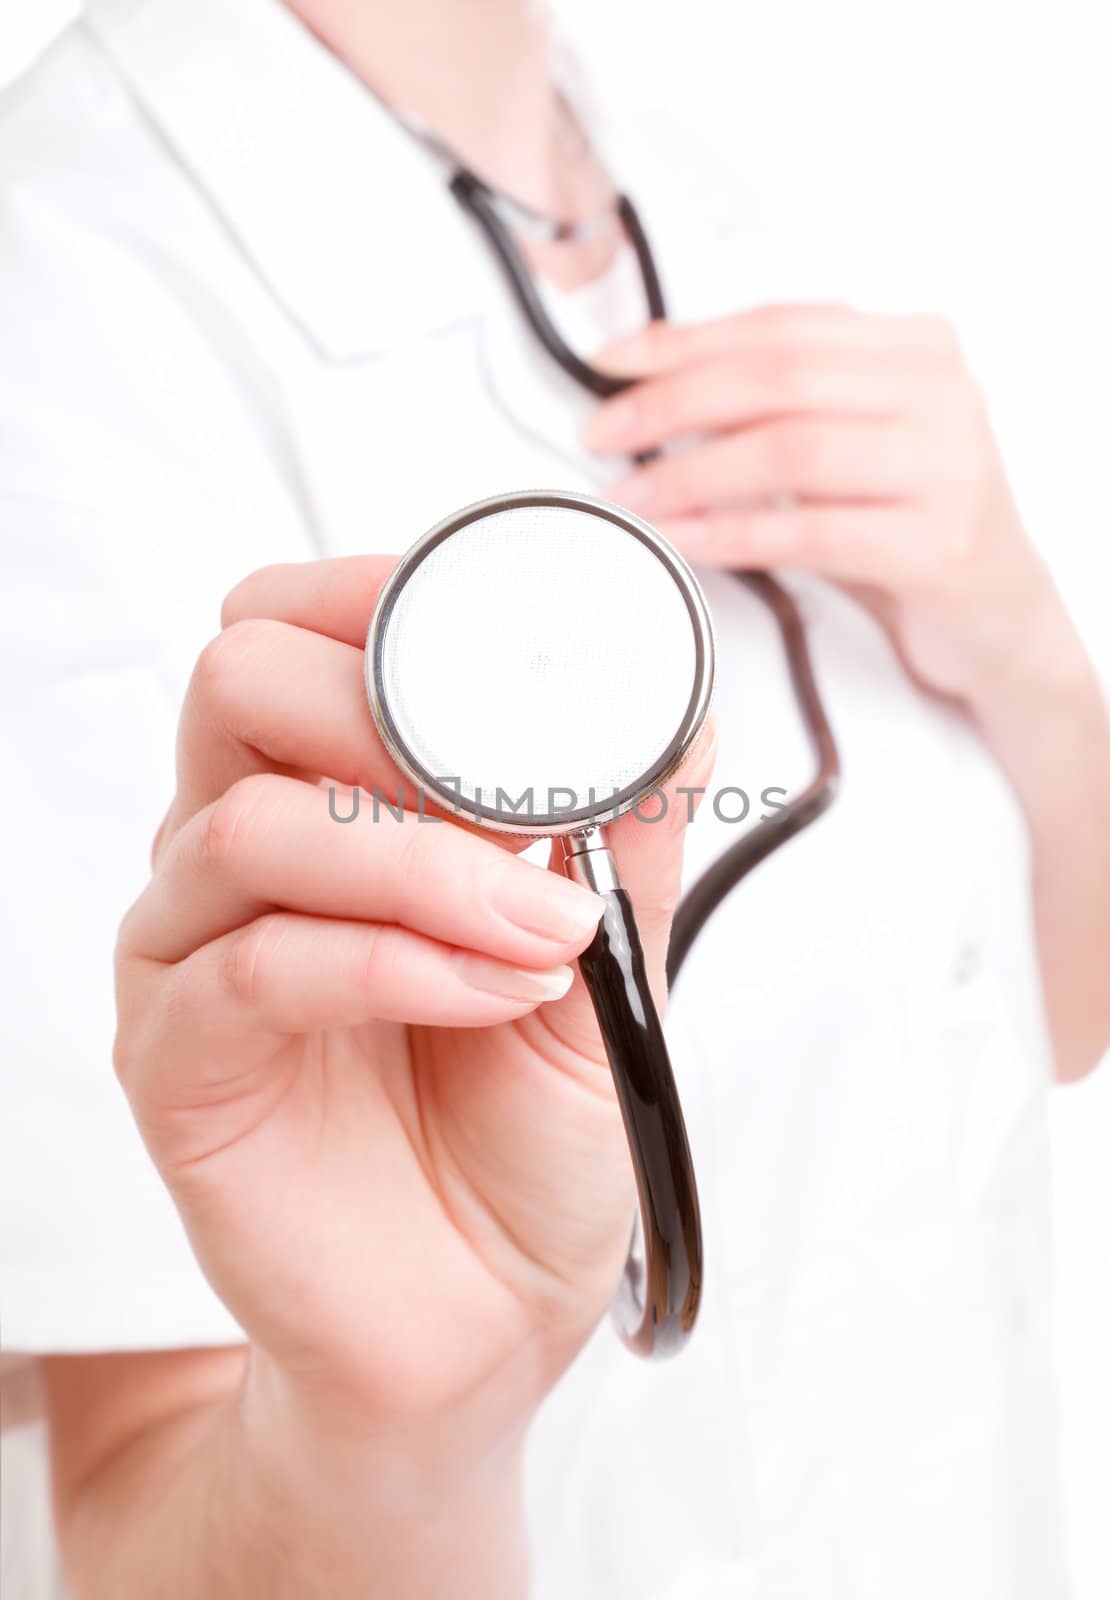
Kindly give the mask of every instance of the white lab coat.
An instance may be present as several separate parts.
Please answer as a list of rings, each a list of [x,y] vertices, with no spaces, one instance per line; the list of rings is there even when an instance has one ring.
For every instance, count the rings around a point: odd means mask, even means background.
[[[148,843],[169,795],[176,708],[226,589],[259,564],[357,551],[398,551],[456,505],[511,487],[598,488],[607,471],[577,441],[590,404],[537,350],[433,163],[274,0],[98,0],[6,100],[0,123],[0,510],[2,523],[6,1037],[0,1134],[0,1267],[6,1352],[176,1347],[235,1339],[238,1331],[193,1264],[176,1215],[142,1149],[111,1071],[111,947],[118,916],[146,879]],[[914,691],[877,626],[834,588],[796,577],[820,679],[843,751],[844,789],[831,813],[734,893],[699,942],[674,996],[668,1027],[701,1185],[706,1231],[706,1302],[696,1340],[679,1361],[654,1368],[634,1361],[604,1326],[544,1407],[529,1446],[528,1499],[538,1600],[1054,1600],[1065,1593],[1057,1503],[1044,1105],[1048,1057],[1031,931],[1026,838],[1011,794],[960,716]],[[709,315],[795,292],[797,272],[750,192],[666,127],[625,107],[599,119],[599,139],[651,228],[676,315]],[[758,793],[805,782],[810,761],[769,617],[727,574],[703,572],[719,642],[720,783]],[[33,1419],[6,1442],[5,1525],[5,1575],[20,1600],[52,1594],[41,1488],[41,1430]],[[636,324],[642,309],[625,261],[601,285],[553,300],[583,349]],[[688,838],[691,877],[738,832],[706,806]]]

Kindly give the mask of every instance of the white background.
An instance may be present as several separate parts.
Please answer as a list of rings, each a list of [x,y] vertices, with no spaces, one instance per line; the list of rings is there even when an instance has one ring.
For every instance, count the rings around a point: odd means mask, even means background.
[[[1104,672],[1110,675],[1108,604],[1110,497],[1105,468],[1110,437],[1110,208],[1107,204],[1110,108],[1104,85],[1110,17],[1096,0],[825,0],[557,0],[585,52],[621,66],[644,100],[664,106],[730,152],[818,247],[813,292],[835,292],[877,309],[940,309],[955,317],[986,390],[1029,525],[1045,551]],[[1110,1068],[1080,1087],[1056,1093],[1054,1108],[1060,1284],[1059,1347],[1077,1600],[1110,1597]],[[0,83],[12,77],[71,12],[67,0],[1,0]]]

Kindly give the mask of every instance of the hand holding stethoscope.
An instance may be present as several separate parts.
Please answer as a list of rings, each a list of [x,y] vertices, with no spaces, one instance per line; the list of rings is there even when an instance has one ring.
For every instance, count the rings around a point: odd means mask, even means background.
[[[354,558],[264,570],[239,587],[224,606],[224,629],[199,660],[181,717],[177,798],[159,836],[152,881],[124,922],[118,951],[119,1073],[148,1147],[187,1224],[201,1266],[252,1342],[252,1371],[316,1417],[342,1395],[343,1424],[375,1429],[440,1416],[454,1452],[491,1443],[460,1417],[487,1418],[499,1438],[525,1420],[605,1311],[626,1255],[634,1198],[624,1127],[585,983],[569,966],[594,938],[604,903],[594,894],[467,827],[418,820],[418,796],[408,786],[404,822],[385,811],[373,822],[372,791],[395,799],[404,779],[375,735],[363,680],[365,625],[393,559]],[[610,833],[625,885],[637,904],[646,967],[659,997],[686,812],[678,800],[658,824],[623,816]],[[713,755],[709,725],[672,782],[706,784]],[[361,815],[344,825],[329,815],[328,782],[361,786]],[[445,688],[457,694],[466,662],[436,663]],[[333,809],[347,817],[352,805],[341,792]]]

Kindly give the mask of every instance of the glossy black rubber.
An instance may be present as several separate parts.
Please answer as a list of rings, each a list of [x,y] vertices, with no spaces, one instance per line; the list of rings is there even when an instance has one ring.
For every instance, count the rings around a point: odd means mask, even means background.
[[[772,611],[780,632],[796,702],[805,725],[817,768],[805,788],[785,805],[776,819],[755,826],[728,849],[697,879],[682,898],[673,920],[667,959],[668,986],[673,986],[696,938],[719,905],[750,872],[821,816],[834,801],[840,778],[840,755],[815,679],[803,620],[797,604],[786,588],[769,573],[738,572],[733,575],[748,588]]]
[[[450,192],[480,227],[500,263],[511,292],[525,320],[547,352],[569,376],[600,399],[610,397],[633,385],[634,378],[605,373],[579,357],[567,344],[552,321],[522,252],[498,215],[492,193],[484,181],[467,168],[459,167],[450,180]],[[642,225],[631,201],[624,195],[617,199],[617,215],[637,258],[643,284],[648,318],[655,321],[665,314],[663,294],[656,266]]]
[[[594,938],[578,960],[595,1008],[619,1098],[639,1194],[644,1249],[642,1261],[632,1255],[613,1312],[619,1331],[629,1347],[642,1356],[666,1356],[680,1350],[694,1327],[702,1288],[702,1237],[696,1184],[683,1116],[660,1020],[653,1002],[641,943],[629,897],[624,890],[604,891],[605,911]]]

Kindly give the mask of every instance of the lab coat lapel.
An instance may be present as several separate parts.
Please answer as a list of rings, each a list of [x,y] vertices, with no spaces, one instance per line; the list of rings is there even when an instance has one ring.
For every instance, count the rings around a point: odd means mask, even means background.
[[[86,18],[145,111],[203,190],[257,272],[325,358],[346,363],[399,345],[472,314],[485,284],[476,242],[445,188],[441,169],[361,83],[277,0],[86,0]]]

